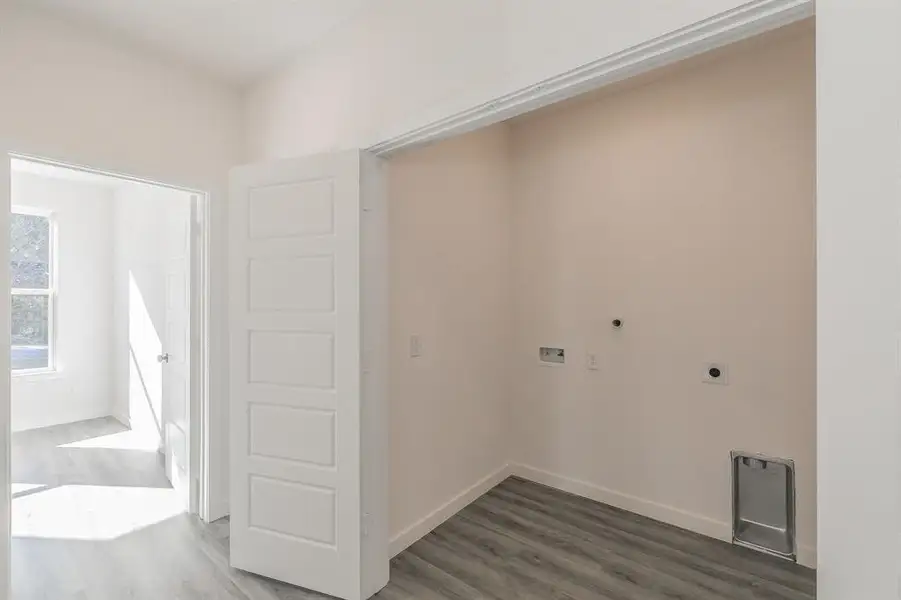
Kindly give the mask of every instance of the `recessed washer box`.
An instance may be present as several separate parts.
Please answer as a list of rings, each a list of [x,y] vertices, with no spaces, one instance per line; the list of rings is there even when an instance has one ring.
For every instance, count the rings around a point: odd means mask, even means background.
[[[793,561],[797,559],[796,538],[796,501],[794,464],[792,460],[745,452],[733,451],[731,455],[733,495],[733,543]]]
[[[541,347],[539,350],[539,359],[541,363],[556,366],[563,365],[565,362],[565,350],[561,348]]]

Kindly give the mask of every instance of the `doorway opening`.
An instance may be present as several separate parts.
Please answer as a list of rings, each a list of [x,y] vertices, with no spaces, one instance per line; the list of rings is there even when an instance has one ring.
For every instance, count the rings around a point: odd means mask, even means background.
[[[203,491],[202,428],[206,390],[207,322],[204,296],[207,273],[206,196],[202,193],[33,159],[11,158],[11,202],[9,218],[11,311],[10,369],[11,391],[11,570],[13,597],[66,597],[74,588],[88,593],[101,580],[115,578],[132,587],[146,579],[147,564],[128,566],[110,557],[187,532],[191,513],[198,512]]]

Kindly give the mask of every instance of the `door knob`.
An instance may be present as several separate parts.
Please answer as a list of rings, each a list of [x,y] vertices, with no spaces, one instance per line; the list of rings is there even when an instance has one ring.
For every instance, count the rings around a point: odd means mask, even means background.
[[[169,361],[169,357],[170,357],[168,353],[164,353],[157,356],[157,361],[160,363],[168,363]]]

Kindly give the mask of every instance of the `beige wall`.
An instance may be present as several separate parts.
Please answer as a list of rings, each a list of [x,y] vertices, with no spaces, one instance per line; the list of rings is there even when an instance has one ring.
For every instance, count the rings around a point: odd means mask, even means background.
[[[392,533],[423,531],[416,522],[443,514],[440,507],[507,463],[516,473],[716,537],[730,537],[729,451],[740,449],[793,458],[797,462],[800,559],[811,565],[815,551],[815,350],[814,43],[809,25],[762,38],[588,98],[393,158],[390,163],[391,289]],[[567,348],[567,365],[557,368],[538,366],[537,353],[542,344]],[[729,386],[702,384],[703,365],[710,360],[728,363]],[[409,358],[409,335],[422,334],[424,357]],[[585,368],[589,351],[600,358],[597,372]],[[609,322],[618,316],[626,325],[614,332]]]
[[[715,535],[728,535],[730,515],[729,451],[742,449],[795,459],[798,479],[798,536],[808,556],[815,546],[815,267],[814,44],[811,30],[744,46],[635,88],[512,123],[511,137],[514,204],[514,295],[516,310],[513,375],[514,461],[563,477],[555,479],[591,495]],[[538,346],[559,344],[568,350],[567,365],[559,370],[537,365]],[[728,363],[729,386],[702,384],[703,364],[709,360]],[[587,352],[599,355],[600,371],[586,370]],[[622,317],[625,328],[614,332],[609,321]]]
[[[506,127],[496,127],[392,158],[389,168],[391,331],[390,363],[391,425],[391,534],[395,537],[483,478],[505,466],[508,456],[508,410],[506,352],[509,348],[510,310],[508,147]],[[420,334],[424,353],[418,358],[410,358],[409,337]]]

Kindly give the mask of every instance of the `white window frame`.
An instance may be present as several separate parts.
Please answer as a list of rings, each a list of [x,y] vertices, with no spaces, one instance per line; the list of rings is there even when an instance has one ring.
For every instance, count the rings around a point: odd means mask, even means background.
[[[9,213],[45,217],[49,223],[49,285],[47,289],[11,288],[11,296],[21,295],[38,296],[46,296],[48,300],[48,366],[32,369],[10,369],[10,373],[14,377],[33,376],[45,374],[52,374],[57,372],[56,354],[56,312],[58,291],[57,286],[58,279],[57,274],[57,223],[54,211],[39,208],[13,205]]]

